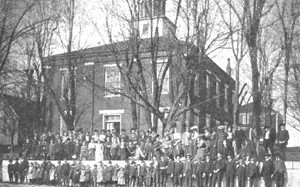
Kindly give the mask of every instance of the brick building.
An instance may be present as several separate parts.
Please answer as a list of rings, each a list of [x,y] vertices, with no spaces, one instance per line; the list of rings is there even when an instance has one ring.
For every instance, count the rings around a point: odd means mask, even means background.
[[[111,91],[113,89],[119,91],[121,90],[128,91],[126,81],[120,67],[123,68],[127,67],[128,58],[133,62],[137,60],[141,61],[144,66],[145,80],[147,87],[143,92],[148,92],[149,102],[154,102],[153,88],[154,89],[153,77],[154,73],[158,78],[161,88],[159,108],[166,115],[172,107],[184,87],[182,79],[182,70],[192,62],[198,64],[195,73],[195,79],[191,80],[193,85],[193,93],[189,93],[191,95],[189,102],[195,104],[192,111],[188,115],[186,122],[189,125],[196,125],[200,127],[207,126],[212,127],[220,125],[231,125],[233,120],[232,113],[233,108],[232,97],[235,83],[230,74],[230,63],[228,63],[228,72],[224,71],[219,67],[208,57],[204,58],[199,66],[199,58],[196,52],[196,46],[188,44],[173,37],[175,26],[165,15],[165,0],[155,0],[152,14],[150,19],[149,13],[142,9],[141,18],[137,23],[137,29],[140,34],[139,45],[139,52],[136,54],[132,53],[132,48],[136,47],[136,44],[131,37],[127,41],[113,43],[63,54],[47,57],[48,64],[46,68],[53,73],[52,85],[61,95],[61,102],[63,102],[69,74],[67,66],[69,58],[73,62],[76,73],[76,96],[77,114],[81,113],[76,128],[93,129],[115,129],[118,131],[123,128],[128,130],[133,127],[132,112],[132,106],[129,98]],[[53,116],[53,131],[57,132],[65,129],[65,123],[57,108],[58,107],[54,107]],[[147,114],[144,108],[137,104],[137,126],[144,130],[150,128],[146,124]],[[151,62],[153,62],[153,42],[156,50],[155,56],[156,72],[151,71]],[[158,119],[158,129],[162,128],[162,121]],[[189,63],[183,56],[188,53],[189,58]],[[151,119],[160,114],[152,112]],[[139,72],[134,70],[132,76],[138,75]],[[156,28],[152,27],[151,22],[156,22]],[[162,74],[164,75],[162,81],[160,77]],[[186,48],[190,48],[186,53]],[[138,59],[134,57],[136,55]]]

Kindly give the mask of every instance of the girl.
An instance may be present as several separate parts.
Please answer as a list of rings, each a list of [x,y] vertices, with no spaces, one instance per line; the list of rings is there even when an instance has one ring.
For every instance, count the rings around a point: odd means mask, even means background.
[[[85,167],[83,164],[81,167],[81,171],[80,175],[79,180],[80,187],[84,187],[85,179]]]
[[[54,185],[55,183],[55,174],[56,168],[54,164],[51,164],[50,174],[49,179],[51,185]]]
[[[29,184],[32,184],[33,182],[33,176],[34,168],[34,164],[35,163],[31,162],[28,170],[27,178],[29,182]]]
[[[118,176],[117,177],[118,179],[117,184],[118,182],[118,187],[126,186],[125,185],[125,175],[124,168],[120,168],[118,172]]]
[[[86,160],[87,156],[88,149],[86,143],[86,141],[83,141],[83,142],[80,149],[80,157],[82,160]]]
[[[126,160],[128,157],[128,151],[126,145],[126,143],[125,143],[123,138],[122,137],[120,144],[119,154],[120,156],[120,160]]]

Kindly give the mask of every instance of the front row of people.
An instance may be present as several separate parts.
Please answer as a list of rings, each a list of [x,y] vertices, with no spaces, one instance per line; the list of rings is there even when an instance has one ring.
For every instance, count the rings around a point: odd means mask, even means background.
[[[192,160],[191,155],[187,155],[185,159],[180,158],[180,155],[176,156],[174,160],[170,158],[162,156],[161,158],[154,156],[148,166],[144,160],[138,163],[134,161],[129,162],[128,160],[124,161],[125,165],[122,167],[109,161],[107,165],[100,162],[96,164],[92,168],[88,165],[84,165],[80,160],[79,162],[73,161],[72,165],[65,160],[62,164],[59,160],[56,166],[50,161],[44,160],[40,165],[36,162],[32,162],[26,166],[28,161],[23,160],[20,164],[17,159],[13,165],[11,159],[8,167],[8,171],[10,182],[18,182],[18,179],[21,178],[21,183],[26,182],[33,184],[40,184],[81,187],[114,186],[129,186],[166,187],[167,183],[177,187],[181,186],[186,187],[192,187],[194,183],[198,187],[218,187],[224,186],[231,187],[235,186],[235,181],[237,178],[238,187],[243,187],[247,186],[252,187],[260,177],[262,177],[266,187],[271,187],[272,179],[275,179],[276,186],[284,186],[284,181],[286,170],[284,161],[277,155],[274,161],[270,155],[265,155],[264,161],[258,162],[255,157],[240,158],[234,159],[229,155],[226,159],[218,152],[216,161],[211,160],[210,156],[206,155],[202,160]],[[24,170],[21,171],[20,165],[24,164]]]

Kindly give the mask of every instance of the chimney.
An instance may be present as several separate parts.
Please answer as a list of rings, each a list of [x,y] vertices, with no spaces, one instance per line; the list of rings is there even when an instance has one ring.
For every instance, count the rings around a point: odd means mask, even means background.
[[[230,76],[231,76],[231,71],[230,58],[228,58],[227,61],[226,73]]]

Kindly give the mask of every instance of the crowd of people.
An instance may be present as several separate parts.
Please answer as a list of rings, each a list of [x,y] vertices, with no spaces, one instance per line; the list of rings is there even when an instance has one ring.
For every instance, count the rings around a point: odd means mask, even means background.
[[[285,171],[285,151],[289,136],[284,124],[281,124],[278,132],[267,126],[264,129],[262,146],[258,147],[255,143],[256,134],[254,130],[244,131],[239,127],[233,132],[231,127],[220,126],[211,130],[207,128],[201,129],[197,127],[186,128],[185,132],[181,133],[176,126],[161,137],[153,131],[149,130],[145,132],[132,129],[128,136],[123,128],[119,134],[114,131],[101,131],[100,135],[97,130],[92,133],[80,131],[65,132],[62,137],[58,134],[44,133],[40,136],[35,133],[32,139],[26,139],[22,150],[23,160],[9,165],[9,174],[11,181],[24,182],[24,178],[31,183],[42,183],[69,186],[99,186],[104,185],[117,186],[166,186],[167,182],[172,182],[173,186],[184,186],[191,187],[194,182],[198,187],[207,186],[213,187],[220,186],[224,179],[228,187],[234,186],[234,181],[237,176],[239,187],[243,187],[248,183],[251,187],[259,177],[264,177],[265,186],[270,187],[273,178],[279,186],[283,186]],[[97,164],[92,168],[83,165],[83,160],[94,160]],[[125,168],[112,164],[110,160],[122,160],[126,163]],[[26,159],[44,160],[42,164],[30,162]],[[54,165],[51,160],[64,160],[63,164]],[[71,165],[66,160],[75,160]],[[103,164],[103,160],[109,160],[108,164]],[[145,160],[149,160],[151,164],[146,165]],[[143,160],[140,164],[135,160]],[[260,157],[261,151],[265,158]]]

